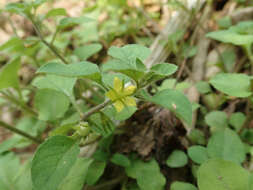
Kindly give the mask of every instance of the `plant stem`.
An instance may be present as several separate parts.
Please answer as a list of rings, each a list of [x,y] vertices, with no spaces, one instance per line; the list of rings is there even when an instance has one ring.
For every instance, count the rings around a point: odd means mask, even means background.
[[[53,46],[53,44],[59,31],[58,27],[56,30],[57,31],[55,31],[51,41],[50,44],[51,45]]]
[[[87,112],[83,115],[82,120],[86,120],[88,117],[104,108],[106,106],[111,102],[110,100],[106,100],[106,101],[94,107]]]
[[[34,20],[33,18],[30,18],[31,21],[38,36],[42,42],[43,43],[59,58],[63,63],[68,64],[69,64],[67,60],[58,52],[57,48],[56,48],[51,44],[47,42],[44,38],[44,36],[43,36],[41,31],[40,30],[39,26],[37,24]]]
[[[37,117],[37,113],[29,107],[24,103],[20,101],[13,96],[6,94],[8,93],[2,92],[1,93],[3,98],[13,103],[18,106],[26,112],[36,117]]]
[[[67,60],[58,52],[57,48],[56,48],[51,44],[47,42],[44,38],[44,37],[41,32],[39,27],[33,18],[31,17],[30,19],[38,36],[42,42],[43,43],[60,59],[61,59],[62,62],[66,64],[69,64]],[[105,101],[104,103],[100,104],[95,107],[94,107],[89,111],[82,115],[82,120],[86,120],[89,116],[103,108],[110,103],[110,100]]]
[[[33,136],[32,136],[25,132],[20,130],[21,129],[18,129],[2,121],[0,121],[0,127],[2,127],[13,132],[22,136],[33,141],[38,144],[42,143],[43,142],[39,139]]]

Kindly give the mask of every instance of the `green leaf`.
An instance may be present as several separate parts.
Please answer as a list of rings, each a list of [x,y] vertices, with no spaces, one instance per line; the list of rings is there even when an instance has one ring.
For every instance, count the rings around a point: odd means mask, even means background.
[[[45,76],[40,76],[36,78],[35,79],[32,84],[38,88],[41,89],[50,89],[58,91],[63,93],[67,96],[69,97],[73,96],[73,89],[77,79],[76,78],[72,78],[60,76],[54,75],[47,75]]]
[[[106,162],[104,161],[98,161],[94,160],[89,167],[86,179],[87,184],[89,185],[93,185],[97,182],[104,172],[106,166]]]
[[[2,142],[1,141],[0,148],[0,153],[2,153],[8,150],[9,150],[14,147],[20,142],[20,138],[11,138],[6,140]]]
[[[113,155],[111,159],[111,162],[117,165],[119,165],[123,167],[128,167],[132,164],[131,163],[127,156],[126,156],[122,154],[117,153]]]
[[[228,128],[228,123],[227,114],[225,112],[219,111],[213,111],[209,113],[205,116],[205,121],[209,127],[210,127],[212,132],[219,131],[217,130],[222,130],[226,128]]]
[[[36,0],[32,2],[32,5],[36,8],[37,8],[44,3],[45,3],[49,0]]]
[[[17,58],[11,61],[11,62],[6,64],[0,71],[0,90],[11,87],[16,88],[14,89],[19,89],[19,84],[18,71],[20,67],[20,58]]]
[[[69,125],[64,125],[56,128],[50,131],[49,136],[52,137],[50,136],[62,135],[66,135],[70,132],[69,131],[73,130],[73,125],[71,124],[67,124]]]
[[[125,168],[126,172],[126,173],[128,176],[137,180],[137,183],[141,190],[163,190],[165,185],[166,181],[165,177],[161,174],[159,166],[157,162],[153,159],[147,162],[137,159],[133,159],[131,163],[132,163],[130,167]]]
[[[113,132],[115,128],[115,126],[111,119],[106,114],[100,113],[96,113],[90,116],[90,125],[92,126],[92,130],[93,130],[98,133],[105,137],[110,136]]]
[[[24,163],[25,164],[20,165],[20,167],[18,173],[16,173],[14,178],[15,180],[15,184],[17,184],[17,188],[14,190],[25,190],[23,189],[29,190],[33,190],[31,176],[31,161],[29,160]],[[15,168],[16,170],[17,172],[17,168]]]
[[[61,19],[60,22],[58,26],[58,28],[62,30],[69,27],[74,27],[72,26],[78,25],[84,23],[92,22],[94,20],[85,16],[81,16],[83,17],[70,17]]]
[[[232,130],[228,128],[221,131],[219,131],[213,134],[208,143],[207,150],[209,157],[214,158],[220,158],[224,160],[232,161],[236,163],[242,163],[245,159],[245,148],[239,136]]]
[[[6,154],[0,155],[0,189],[3,190],[28,190],[32,190],[32,184],[30,172],[30,161],[27,161],[21,165],[20,160],[17,156],[12,153],[8,153]]]
[[[45,18],[53,17],[60,16],[67,16],[67,14],[66,9],[62,8],[54,8],[56,9],[51,9],[45,16]]]
[[[167,63],[159,63],[161,64],[157,64],[151,67],[150,72],[147,73],[145,79],[149,81],[152,81],[159,80],[170,75],[171,75],[176,72],[178,67],[176,65]]]
[[[220,28],[227,28],[231,26],[232,24],[231,18],[228,16],[224,16],[226,17],[223,17],[218,20],[218,24]]]
[[[20,38],[16,37],[14,37],[10,38],[7,42],[3,43],[0,47],[0,51],[9,50],[14,50],[12,49],[16,50],[14,49],[24,48],[23,42]]]
[[[251,34],[246,35],[248,34],[243,35],[230,30],[221,30],[219,31],[211,32],[206,35],[206,37],[207,37],[226,43],[231,43],[235,45],[245,45],[253,43],[253,35]]]
[[[206,162],[202,165],[200,167],[198,171],[198,175],[197,179],[199,190],[246,190],[248,189],[248,185],[249,173],[243,168],[237,164],[234,163],[229,161],[226,161],[218,159],[213,159]]]
[[[0,155],[0,189],[7,190],[16,189],[16,186],[14,178],[18,169],[19,169],[19,160],[17,156],[16,157],[13,153],[9,153],[5,155]]]
[[[247,97],[251,95],[250,84],[250,77],[244,74],[240,74],[234,73],[233,74],[227,73],[220,73],[211,79],[210,83],[218,90],[230,96],[241,97]]]
[[[88,78],[94,80],[99,80],[101,76],[100,75],[100,71],[97,65],[86,61],[82,61],[84,62],[75,63],[67,65],[62,64],[60,63],[52,62],[44,65],[38,69],[37,73],[42,73],[53,74],[68,77],[81,77]]]
[[[199,164],[205,163],[204,162],[209,159],[208,158],[207,149],[205,147],[201,146],[192,146],[187,150],[188,152],[189,157],[196,163]]]
[[[32,166],[31,171],[33,185],[35,190],[42,190],[57,189],[58,187],[63,181],[71,170],[72,167],[75,163],[80,150],[76,142],[69,138],[65,136],[53,136],[40,145],[36,152],[32,162]]]
[[[175,181],[177,182],[173,182],[171,185],[170,190],[197,190],[197,188],[192,184],[183,182]]]
[[[232,26],[228,29],[230,30],[241,34],[253,34],[253,21],[251,20],[247,20],[249,21],[242,21],[237,24],[238,25]]]
[[[88,172],[88,168],[92,162],[93,161],[89,158],[77,158],[77,160],[67,176],[61,184],[58,189],[59,190],[81,190],[85,181]]]
[[[168,90],[164,90],[160,91],[157,93],[152,97],[143,97],[147,100],[164,107],[168,109],[173,112],[188,125],[191,126],[192,122],[192,106],[191,104],[184,94],[176,90],[166,89]]]
[[[31,14],[32,4],[23,2],[21,3],[10,3],[5,6],[5,10],[8,12],[14,13],[24,16],[29,16]]]
[[[86,45],[76,48],[74,51],[74,54],[81,60],[85,60],[87,59],[98,52],[102,49],[102,45],[97,43],[92,44]]]
[[[177,168],[182,167],[186,165],[188,161],[187,155],[182,151],[178,150],[174,150],[169,156],[166,162],[167,166],[171,167],[172,168]]]
[[[35,97],[35,108],[38,110],[39,114],[39,119],[42,120],[55,120],[60,118],[63,117],[68,108],[70,103],[68,98],[64,94],[54,90],[50,89],[41,89],[37,91]]]
[[[237,56],[234,49],[227,49],[229,50],[224,50],[226,51],[222,52],[222,59],[224,66],[226,70],[226,71],[231,72],[233,72],[234,66],[235,68],[236,60],[236,56]]]
[[[200,93],[205,94],[211,92],[211,88],[207,82],[203,81],[199,82],[196,84],[197,91],[198,90]]]
[[[164,76],[168,76],[176,72],[178,67],[176,65],[167,63],[159,63],[161,64],[157,64],[151,67],[150,71],[154,73],[156,75],[164,77]]]
[[[146,67],[143,63],[150,53],[149,49],[143,46],[135,44],[130,44],[132,45],[127,45],[119,48],[114,46],[109,49],[108,54],[112,56],[114,59],[109,61],[103,66],[103,70],[108,72],[108,70],[120,72],[126,75],[127,75],[137,81],[138,80],[143,76],[145,71],[146,71]]]
[[[241,128],[245,122],[246,121],[246,117],[243,113],[239,112],[238,112],[231,114],[231,115],[229,119],[229,124],[233,126],[236,130],[238,132]]]
[[[110,60],[104,64],[102,68],[104,72],[109,71],[113,71],[122,73],[128,76],[137,81],[138,80],[144,75],[146,68],[143,68],[144,64],[139,62],[135,64],[137,65],[137,66],[133,65],[133,64],[126,63],[116,59],[112,59],[114,60]],[[137,67],[138,65],[140,66],[138,67]]]
[[[103,108],[103,113],[107,115],[107,116],[116,120],[123,121],[131,117],[137,110],[138,109],[134,106],[132,106],[124,107],[122,111],[121,112],[117,112],[114,106],[110,106],[109,108],[109,106],[104,109]]]
[[[185,81],[181,82],[176,82],[176,79],[165,79],[160,86],[157,87],[159,91],[167,89],[174,89],[178,90],[182,92],[185,92],[183,91],[191,86],[191,84],[190,83]],[[162,78],[164,78],[163,76]],[[175,89],[174,87],[175,85]]]
[[[203,131],[202,131],[198,129],[193,129],[192,131],[191,129],[189,136],[188,136],[189,138],[192,142],[197,144],[204,145],[206,144],[206,139],[204,135]]]
[[[198,50],[197,46],[191,46],[190,44],[186,43],[184,43],[182,49],[183,47],[183,55],[185,59],[188,58],[190,58],[194,56],[198,51]]]
[[[247,190],[253,190],[253,173],[251,172],[249,179],[249,189]]]
[[[147,59],[151,52],[150,49],[145,47],[141,45],[135,44],[129,44],[131,45],[126,45],[122,47],[117,47],[113,46],[109,49],[108,54],[114,58],[121,60],[121,61],[126,63],[135,65],[137,57],[142,62],[143,62]]]
[[[253,144],[253,129],[245,129],[242,131],[241,138],[244,142],[250,143],[248,144]]]
[[[33,136],[36,136],[42,133],[46,127],[46,123],[42,121],[36,119],[32,117],[24,117],[20,119],[15,127]],[[7,140],[6,140],[1,143],[0,144],[0,153],[1,153],[15,147],[16,148],[23,148],[33,143],[32,141],[17,134],[14,134],[14,135]]]

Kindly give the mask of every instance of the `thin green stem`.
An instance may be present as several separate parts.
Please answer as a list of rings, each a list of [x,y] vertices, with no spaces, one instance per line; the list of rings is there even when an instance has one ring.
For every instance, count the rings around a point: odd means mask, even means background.
[[[4,92],[1,92],[2,96],[2,98],[3,98],[13,103],[19,107],[26,112],[36,117],[37,117],[37,113],[24,103],[20,101],[15,97]]]
[[[17,38],[18,37],[19,38],[16,28],[13,23],[11,19],[9,18],[11,17],[7,17],[8,20],[13,31]]]
[[[56,30],[57,31],[55,31],[51,41],[50,44],[51,45],[53,46],[53,44],[59,31],[58,27]]]
[[[24,137],[33,141],[38,144],[42,143],[42,140],[39,139],[33,136],[32,136],[25,132],[10,125],[2,121],[0,121],[0,127],[4,128],[11,131]]]
[[[59,58],[63,63],[68,64],[69,64],[67,60],[58,52],[57,48],[56,48],[51,44],[46,41],[38,25],[33,18],[30,18],[31,21],[38,36],[42,42],[43,43]]]

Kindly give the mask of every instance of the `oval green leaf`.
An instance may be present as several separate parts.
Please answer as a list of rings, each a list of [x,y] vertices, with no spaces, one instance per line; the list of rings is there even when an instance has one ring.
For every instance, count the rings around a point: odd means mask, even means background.
[[[168,90],[164,90],[160,91],[152,97],[144,97],[149,99],[148,100],[154,103],[164,107],[175,113],[178,118],[181,119],[188,125],[191,126],[192,122],[192,106],[191,104],[185,95],[179,91],[175,90],[167,89]]]
[[[170,190],[197,190],[197,188],[192,184],[183,182],[175,181],[177,182],[173,182],[170,188]]]
[[[101,76],[100,75],[100,71],[97,65],[86,61],[82,61],[84,62],[75,63],[67,65],[55,62],[48,63],[42,66],[38,69],[37,73],[43,73],[59,75],[69,77],[83,77],[88,78],[94,80],[99,80]]]
[[[52,121],[60,118],[63,117],[69,106],[70,102],[67,96],[62,93],[55,90],[49,89],[40,89],[36,92],[35,99],[35,108],[38,110],[39,114],[39,119],[42,120],[52,120]]]
[[[210,83],[218,90],[230,96],[241,97],[247,97],[251,95],[250,84],[250,78],[249,76],[244,74],[230,73],[220,73],[211,79]]]
[[[187,151],[189,156],[195,163],[200,164],[204,163],[207,159],[208,161],[208,157],[207,150],[205,147],[201,146],[194,146],[190,147]]]
[[[182,167],[186,165],[188,161],[187,155],[182,151],[178,150],[174,150],[169,156],[166,162],[166,163],[169,167],[174,168]]]
[[[80,150],[76,142],[69,138],[65,136],[53,136],[46,141],[42,144],[41,144],[36,152],[32,162],[32,166],[31,171],[33,185],[35,190],[42,190],[57,189],[60,184],[68,174],[72,167],[75,163]]]
[[[249,181],[249,173],[243,168],[237,164],[234,163],[229,161],[226,161],[218,159],[213,159],[206,162],[202,165],[201,166],[198,171],[197,179],[199,190],[248,190]]]
[[[245,156],[246,152],[245,151],[245,147],[242,142],[239,136],[232,130],[228,128],[221,131],[217,131],[217,132],[213,134],[208,143],[207,150],[209,157],[214,158],[220,158],[224,160],[232,161],[236,163],[241,163],[245,160]]]

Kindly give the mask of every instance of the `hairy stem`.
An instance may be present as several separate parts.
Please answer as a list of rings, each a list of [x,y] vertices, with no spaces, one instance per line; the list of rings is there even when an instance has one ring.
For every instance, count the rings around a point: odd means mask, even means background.
[[[111,102],[110,100],[106,100],[106,101],[94,107],[87,112],[83,115],[82,120],[86,120],[88,117],[104,108],[106,106]]]

